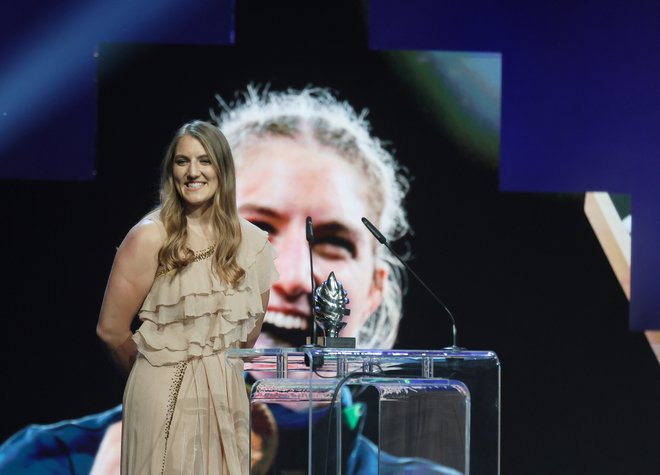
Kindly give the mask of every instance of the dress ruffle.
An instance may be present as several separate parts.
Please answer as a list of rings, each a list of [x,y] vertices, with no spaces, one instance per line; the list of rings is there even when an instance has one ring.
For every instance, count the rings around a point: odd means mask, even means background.
[[[238,286],[234,288],[227,286],[212,270],[212,257],[193,262],[177,273],[164,274],[157,277],[139,313],[142,324],[133,337],[140,351],[153,366],[173,364],[196,357],[206,356],[246,341],[250,332],[254,329],[257,319],[265,313],[260,295],[269,289],[279,276],[273,264],[276,253],[268,240],[267,234],[247,221],[241,219],[242,231],[242,242],[236,262],[247,272]]]

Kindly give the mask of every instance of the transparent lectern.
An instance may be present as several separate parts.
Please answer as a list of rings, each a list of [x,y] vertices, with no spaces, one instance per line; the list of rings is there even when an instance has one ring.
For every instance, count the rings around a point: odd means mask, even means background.
[[[444,350],[437,351],[329,349],[308,348],[298,349],[231,350],[227,353],[230,360],[241,360],[251,383],[251,462],[253,475],[281,475],[452,474],[499,475],[500,429],[500,365],[496,354],[490,351]]]

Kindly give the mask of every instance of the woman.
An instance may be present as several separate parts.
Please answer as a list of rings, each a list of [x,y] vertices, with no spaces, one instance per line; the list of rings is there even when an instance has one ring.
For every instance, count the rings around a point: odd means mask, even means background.
[[[163,163],[160,193],[160,207],[148,215],[130,231],[118,250],[108,283],[100,315],[97,331],[121,366],[130,373],[125,390],[122,438],[122,472],[126,474],[183,473],[243,474],[248,472],[248,403],[241,366],[228,364],[223,353],[227,348],[252,347],[258,337],[268,303],[270,285],[278,278],[273,263],[275,255],[266,233],[237,216],[234,161],[226,140],[217,127],[196,120],[181,127],[170,144]],[[133,335],[129,327],[136,312],[143,324]]]

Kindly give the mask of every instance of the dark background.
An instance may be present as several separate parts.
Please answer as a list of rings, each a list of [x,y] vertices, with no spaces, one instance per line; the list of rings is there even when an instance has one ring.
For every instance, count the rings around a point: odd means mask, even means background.
[[[243,88],[248,81],[268,81],[277,86],[329,85],[357,108],[368,107],[375,134],[391,142],[415,179],[406,205],[415,235],[409,239],[415,269],[450,306],[459,324],[459,343],[468,348],[496,350],[502,362],[502,473],[657,473],[660,462],[660,370],[643,334],[628,331],[628,304],[585,217],[581,196],[498,192],[498,169],[465,153],[427,119],[414,97],[424,92],[405,89],[378,57],[365,59],[367,33],[363,5],[326,14],[322,23],[314,11],[249,9],[260,2],[238,2],[236,13],[236,47],[106,44],[99,46],[96,177],[92,182],[4,181],[0,190],[0,198],[5,205],[1,242],[6,261],[3,281],[4,321],[2,415],[1,440],[27,423],[46,423],[105,409],[120,402],[123,383],[112,368],[93,332],[114,251],[128,229],[155,203],[157,167],[169,137],[180,123],[193,118],[207,118],[215,93]],[[449,328],[443,314],[417,284],[411,283],[397,347],[434,349],[449,344]],[[311,14],[322,28],[308,27]]]

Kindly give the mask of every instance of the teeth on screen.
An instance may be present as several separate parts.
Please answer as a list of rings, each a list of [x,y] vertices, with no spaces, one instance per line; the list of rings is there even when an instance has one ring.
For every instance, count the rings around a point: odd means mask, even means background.
[[[278,327],[288,329],[296,329],[305,330],[308,328],[308,324],[307,320],[301,317],[292,315],[286,314],[279,312],[267,311],[265,318],[265,322]]]

